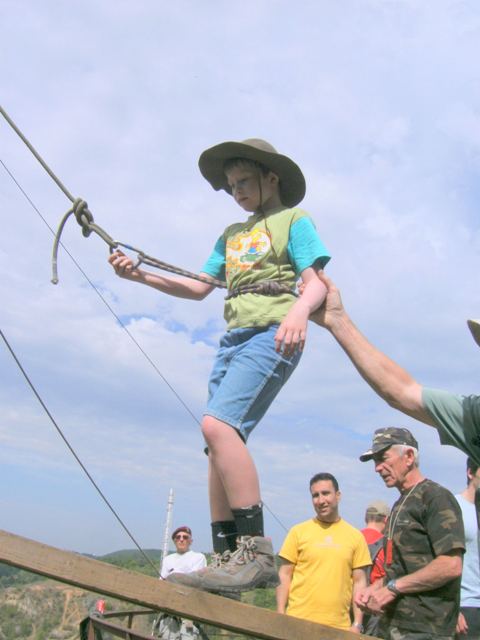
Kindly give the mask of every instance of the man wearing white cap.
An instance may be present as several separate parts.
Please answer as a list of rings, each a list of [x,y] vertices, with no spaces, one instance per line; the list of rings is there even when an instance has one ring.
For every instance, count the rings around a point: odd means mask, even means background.
[[[353,323],[343,306],[339,292],[332,281],[323,274],[318,275],[327,287],[327,295],[325,303],[322,308],[311,316],[312,320],[328,329],[349,357],[361,375],[374,390],[393,407],[414,418],[437,429],[442,444],[448,444],[457,447],[480,464],[480,395],[464,396],[422,386],[406,371],[368,341]],[[468,325],[476,342],[480,347],[480,320],[468,320]]]

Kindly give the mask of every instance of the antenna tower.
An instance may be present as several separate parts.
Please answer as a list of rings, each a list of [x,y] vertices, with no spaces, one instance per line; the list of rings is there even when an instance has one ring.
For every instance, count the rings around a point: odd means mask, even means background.
[[[173,488],[170,488],[168,499],[167,508],[166,519],[162,549],[160,556],[159,573],[161,570],[161,568],[164,557],[168,554],[169,540],[173,510],[174,498],[174,493]]]

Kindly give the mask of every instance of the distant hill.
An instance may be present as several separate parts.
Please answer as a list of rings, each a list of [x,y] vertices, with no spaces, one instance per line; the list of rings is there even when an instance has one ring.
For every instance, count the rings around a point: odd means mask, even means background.
[[[98,560],[102,561],[134,571],[153,576],[158,576],[161,551],[158,549],[147,549],[143,551],[157,569],[155,570],[140,551],[133,549],[126,549],[117,551],[101,556],[91,556]]]

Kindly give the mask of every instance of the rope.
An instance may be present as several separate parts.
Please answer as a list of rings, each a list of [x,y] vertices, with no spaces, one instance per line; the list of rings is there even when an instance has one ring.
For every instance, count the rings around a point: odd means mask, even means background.
[[[270,296],[274,296],[286,293],[296,296],[296,292],[291,289],[289,285],[273,280],[268,280],[261,282],[240,286],[230,290],[225,299],[226,300],[248,293],[253,293]]]
[[[29,141],[15,124],[0,104],[0,112],[11,127],[24,143],[49,175],[72,203],[74,202],[74,198],[68,190],[54,173]]]
[[[67,221],[71,215],[75,215],[77,223],[81,226],[84,237],[89,237],[93,231],[108,245],[111,253],[120,247],[124,248],[137,254],[136,268],[143,264],[181,276],[208,284],[221,289],[228,289],[227,282],[214,278],[201,276],[192,272],[175,266],[148,255],[143,251],[128,244],[113,239],[103,228],[96,224],[86,201],[81,198],[75,198],[49,166],[5,111],[0,104],[0,112],[11,127],[24,143],[52,179],[72,203],[72,207],[66,212],[61,220],[55,237],[52,254],[52,284],[58,284],[58,248],[63,230]],[[285,293],[296,294],[289,286],[276,281],[266,281],[264,282],[238,287],[229,293],[226,300],[236,297],[245,293],[253,293],[270,296]]]
[[[206,278],[194,273],[180,268],[147,255],[142,251],[133,247],[128,244],[116,241],[103,229],[94,223],[94,218],[88,207],[87,202],[80,198],[75,198],[49,166],[14,122],[0,104],[0,112],[11,127],[24,143],[48,174],[71,202],[72,206],[66,213],[60,223],[54,242],[52,261],[52,284],[58,284],[57,253],[62,231],[69,217],[73,214],[82,229],[82,233],[86,238],[94,231],[109,247],[111,252],[121,246],[138,254],[136,267],[143,263],[182,276],[210,284],[218,288],[227,289],[226,282],[212,278]]]
[[[148,255],[143,251],[128,244],[119,241],[115,241],[103,228],[96,224],[86,202],[80,198],[76,198],[72,207],[67,211],[61,221],[55,237],[52,259],[52,284],[58,284],[57,261],[57,253],[61,235],[66,222],[73,213],[82,230],[82,234],[87,237],[93,232],[97,234],[109,247],[111,252],[121,247],[131,251],[137,254],[137,260],[134,266],[136,268],[143,263],[156,268],[212,285],[218,288],[227,289],[226,282],[213,278],[204,277],[189,271],[180,268]]]
[[[156,574],[158,574],[158,570],[156,566],[139,545],[134,537],[115,510],[99,487],[75,451],[70,443],[53,417],[18,358],[2,330],[0,328],[0,335],[13,358],[28,384],[42,407],[54,426],[60,436],[92,484],[106,505],[142,555],[153,568]]]

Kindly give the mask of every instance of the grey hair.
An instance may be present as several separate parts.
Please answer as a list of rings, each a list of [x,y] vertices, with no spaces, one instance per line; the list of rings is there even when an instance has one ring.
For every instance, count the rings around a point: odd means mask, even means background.
[[[414,454],[414,466],[417,467],[419,466],[419,453],[418,449],[412,446],[403,444],[395,444],[390,447],[400,455],[404,455],[405,454],[407,450],[412,450]]]

